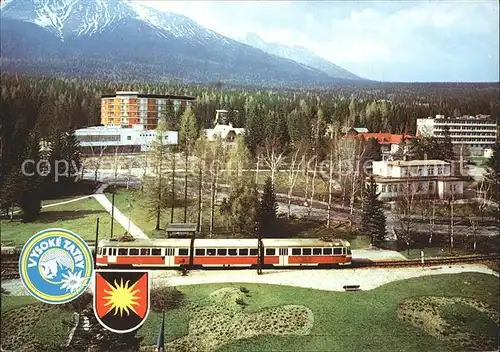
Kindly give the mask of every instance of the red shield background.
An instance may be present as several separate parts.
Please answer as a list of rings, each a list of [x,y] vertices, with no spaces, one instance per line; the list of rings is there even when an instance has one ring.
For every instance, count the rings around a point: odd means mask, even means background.
[[[100,324],[110,331],[118,333],[126,333],[135,330],[141,326],[146,319],[149,312],[150,303],[149,276],[148,272],[138,271],[96,270],[94,284],[94,310],[96,317]],[[133,310],[129,308],[128,313],[124,311],[120,315],[120,309],[117,313],[108,303],[110,301],[104,297],[111,296],[108,292],[113,290],[110,286],[116,287],[115,283],[126,285],[128,280],[128,288],[136,284],[132,291],[139,291],[134,294],[138,298],[134,301],[140,304],[133,306]]]

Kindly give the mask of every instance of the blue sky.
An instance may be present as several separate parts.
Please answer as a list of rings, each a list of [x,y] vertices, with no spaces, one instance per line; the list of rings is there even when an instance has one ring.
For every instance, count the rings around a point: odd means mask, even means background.
[[[185,15],[204,26],[233,39],[243,38],[247,33],[254,32],[266,41],[277,42],[291,46],[300,45],[310,49],[320,56],[357,74],[370,79],[389,81],[499,81],[499,6],[496,0],[458,1],[360,1],[356,2],[324,1],[185,1],[158,1],[140,0],[140,4]]]

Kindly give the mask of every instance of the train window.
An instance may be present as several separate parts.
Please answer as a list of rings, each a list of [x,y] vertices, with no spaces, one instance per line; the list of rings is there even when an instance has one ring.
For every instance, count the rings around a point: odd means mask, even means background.
[[[311,248],[303,248],[302,253],[302,255],[311,255]]]
[[[151,251],[151,255],[156,256],[162,255],[161,254],[161,249],[159,248],[153,248]]]
[[[118,255],[122,256],[127,255],[128,249],[124,248],[119,248],[118,251]]]
[[[351,248],[349,247],[347,247],[347,255],[351,255],[352,253],[351,252]]]
[[[255,256],[258,255],[258,249],[250,249],[250,254],[251,256]]]
[[[228,249],[228,255],[232,256],[236,256],[237,254],[237,249]]]
[[[342,248],[342,254],[345,255],[346,255],[346,248],[344,248],[346,247]]]
[[[299,248],[292,248],[292,255],[296,255],[300,256],[301,254],[301,249]]]
[[[207,255],[210,256],[215,256],[216,254],[216,249],[207,249]]]
[[[332,253],[332,248],[323,248],[323,255],[331,255]]]
[[[205,256],[205,249],[196,249],[195,252],[196,256]]]
[[[139,255],[139,249],[135,248],[131,248],[129,251],[129,255],[131,255],[132,257],[132,255],[136,256]]]
[[[189,249],[184,248],[180,248],[179,251],[179,255],[183,256],[188,255],[189,255]]]
[[[322,255],[322,249],[320,248],[314,248],[313,251],[313,255]]]
[[[280,248],[279,250],[279,254],[282,255],[288,255],[288,248]]]
[[[249,250],[247,249],[239,249],[239,255],[242,256],[247,256],[249,252]]]
[[[342,253],[342,248],[334,248],[333,250],[333,254],[336,255],[341,255]]]
[[[100,247],[98,247],[98,253],[96,254],[101,255],[102,255],[102,248]]]
[[[227,249],[218,249],[217,251],[217,255],[222,256],[228,255],[227,254]]]
[[[145,256],[149,256],[150,254],[150,249],[148,248],[142,248],[140,251],[140,255]]]
[[[266,248],[266,255],[270,256],[274,256],[276,251],[274,248]]]

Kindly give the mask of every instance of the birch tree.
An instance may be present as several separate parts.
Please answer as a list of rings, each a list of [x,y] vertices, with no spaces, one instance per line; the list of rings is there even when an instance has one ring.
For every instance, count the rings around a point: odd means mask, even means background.
[[[289,159],[288,178],[288,212],[287,216],[290,220],[291,212],[291,206],[293,191],[299,174],[302,166],[305,160],[305,155],[303,154],[304,144],[299,142],[294,148]]]
[[[328,208],[327,222],[326,224],[327,228],[330,228],[331,222],[330,220],[331,218],[332,198],[334,177],[334,157],[337,134],[335,131],[334,138],[330,140],[329,147],[329,160],[328,167],[329,171],[328,184],[328,201],[327,210]]]
[[[275,175],[279,170],[279,168],[283,161],[285,154],[285,147],[280,142],[278,138],[274,137],[270,137],[265,140],[264,145],[264,161],[271,170],[271,180],[274,185],[275,181]]]
[[[197,229],[200,233],[202,229],[203,213],[203,205],[204,179],[206,174],[207,166],[208,142],[205,133],[202,132],[196,142],[194,149],[194,153],[197,159],[197,163],[196,164],[197,168],[198,180],[198,205],[197,209],[198,213],[197,218]]]
[[[313,174],[311,184],[311,193],[310,200],[308,206],[308,217],[311,215],[315,193],[315,186],[317,173],[318,167],[319,158],[317,150],[315,150],[314,153],[313,157],[314,161]]]
[[[147,188],[148,206],[151,210],[151,213],[155,215],[156,222],[155,227],[156,231],[160,229],[161,215],[161,210],[167,206],[168,194],[167,185],[163,178],[163,165],[166,159],[167,153],[167,141],[165,138],[165,122],[161,119],[160,119],[157,130],[156,136],[152,143],[150,150],[149,149],[151,163],[153,168],[153,177],[149,178],[147,176],[142,179]]]
[[[430,228],[428,242],[430,246],[432,244],[432,240],[435,233],[436,225],[435,227],[436,209],[436,200],[432,200],[424,203],[422,209],[422,217],[428,221],[429,222],[429,226]]]
[[[412,239],[412,233],[414,225],[412,217],[415,211],[416,202],[415,197],[415,189],[408,175],[404,184],[402,184],[402,189],[396,201],[396,215],[399,228],[395,231],[398,241],[405,243],[409,255],[410,246]]]
[[[218,181],[220,169],[221,161],[223,157],[223,144],[221,138],[217,137],[215,141],[211,143],[210,148],[210,165],[209,169],[211,185],[210,192],[211,190],[210,215],[210,219],[209,236],[211,237],[214,231],[215,211],[216,200],[218,185]]]
[[[243,170],[248,166],[250,158],[250,153],[246,145],[242,136],[236,136],[234,146],[230,149],[228,158],[227,169],[228,175],[232,176],[234,170],[236,173],[236,179],[241,179],[243,175]]]

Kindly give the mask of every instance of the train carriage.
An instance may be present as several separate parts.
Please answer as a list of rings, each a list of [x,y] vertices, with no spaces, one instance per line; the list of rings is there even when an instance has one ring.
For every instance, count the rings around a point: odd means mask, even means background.
[[[257,265],[259,260],[258,239],[153,239],[151,240],[137,240],[129,242],[124,242],[105,240],[99,242],[96,260],[97,266],[112,267],[184,267],[192,266],[199,267],[249,267]],[[282,267],[297,266],[340,265],[347,265],[351,263],[351,251],[349,242],[342,240],[323,241],[319,239],[262,239],[262,249],[263,265],[268,266]]]

